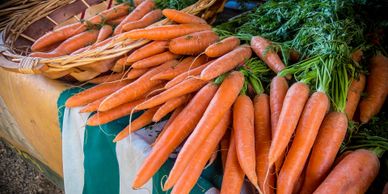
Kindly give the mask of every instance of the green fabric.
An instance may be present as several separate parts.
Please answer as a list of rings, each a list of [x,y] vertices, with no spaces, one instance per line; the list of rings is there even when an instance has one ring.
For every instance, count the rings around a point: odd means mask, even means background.
[[[129,117],[127,116],[104,125],[92,127],[93,126],[86,126],[84,140],[84,167],[85,173],[83,194],[115,193],[119,193],[119,171],[118,162],[116,156],[116,152],[115,145],[112,141],[116,134],[128,125]],[[193,194],[198,194],[206,192],[210,187],[220,187],[222,179],[222,172],[219,156],[214,163],[204,170],[198,182],[191,192]],[[161,180],[165,181],[173,165],[174,161],[175,160],[169,159],[153,177],[153,193],[159,194],[168,193],[171,191],[163,192],[161,189]],[[63,91],[57,102],[58,108],[58,116],[61,130],[62,132],[62,124],[65,107],[64,105],[67,99],[73,95],[94,85],[87,85],[82,88],[73,88]],[[142,113],[135,113],[132,117],[132,119],[136,119]]]

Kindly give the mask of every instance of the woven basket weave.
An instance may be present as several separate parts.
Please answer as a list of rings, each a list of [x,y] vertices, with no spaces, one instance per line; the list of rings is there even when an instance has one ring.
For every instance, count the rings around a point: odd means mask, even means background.
[[[39,58],[29,57],[30,47],[34,41],[47,32],[59,26],[79,21],[83,18],[88,18],[105,9],[109,8],[112,4],[112,0],[108,1],[96,0],[46,0],[36,5],[32,8],[20,11],[20,15],[7,25],[2,35],[4,45],[1,49],[1,53],[3,59],[0,59],[0,66],[8,70],[28,74],[43,74],[53,79],[56,79],[67,75],[72,72],[79,72],[81,78],[74,77],[80,81],[87,81],[89,75],[83,76],[82,73],[89,73],[79,71],[79,67],[85,66],[92,63],[100,61],[119,57],[140,46],[146,44],[149,40],[132,40],[118,37],[103,46],[92,49],[89,49],[74,55],[69,55],[53,58]],[[199,0],[198,2],[182,10],[188,13],[198,15],[209,21],[214,19],[215,14],[222,11],[225,0]],[[152,25],[163,25],[170,22],[166,19]],[[4,58],[9,61],[7,64],[1,62]]]

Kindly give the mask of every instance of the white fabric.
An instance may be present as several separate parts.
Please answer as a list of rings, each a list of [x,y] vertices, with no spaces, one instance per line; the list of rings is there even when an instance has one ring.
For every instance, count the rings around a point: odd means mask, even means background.
[[[74,108],[70,109],[66,108],[64,112],[62,132],[62,146],[63,166],[64,186],[66,194],[82,194],[84,182],[84,165],[83,167],[84,158],[83,147],[84,143],[85,125],[86,121],[90,114],[91,113],[79,113],[80,108]]]
[[[144,185],[144,189],[138,190],[134,190],[130,187],[135,177],[136,173],[149,153],[151,148],[150,145],[154,141],[157,136],[156,131],[160,131],[166,122],[162,122],[154,125],[145,129],[140,130],[120,141],[116,145],[116,153],[119,166],[120,182],[120,194],[147,194],[152,193],[152,179]]]

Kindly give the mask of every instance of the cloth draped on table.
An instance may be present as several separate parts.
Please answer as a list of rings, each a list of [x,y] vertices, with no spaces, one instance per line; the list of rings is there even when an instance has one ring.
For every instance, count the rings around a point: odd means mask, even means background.
[[[121,141],[114,143],[112,141],[117,133],[129,124],[129,117],[127,116],[106,124],[99,126],[86,126],[86,120],[94,113],[79,113],[81,107],[73,108],[67,108],[64,106],[66,99],[85,88],[73,88],[62,92],[58,100],[58,114],[62,137],[63,169],[65,192],[69,194],[89,194],[108,193],[112,194],[117,193],[123,194],[130,193],[138,194],[161,193],[170,193],[162,191],[161,186],[165,181],[174,163],[174,158],[177,154],[171,154],[170,158],[144,187],[144,189],[136,190],[131,190],[131,184],[138,169],[150,151],[151,149],[150,145],[159,133],[166,121],[152,124],[134,133]],[[222,171],[219,156],[216,161],[204,170],[196,185],[190,193],[218,193],[222,180]],[[131,118],[135,119],[142,113],[135,113]]]

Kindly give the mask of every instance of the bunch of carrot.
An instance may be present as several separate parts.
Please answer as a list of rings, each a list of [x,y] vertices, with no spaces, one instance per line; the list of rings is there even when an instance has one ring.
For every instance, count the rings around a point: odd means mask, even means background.
[[[361,75],[348,84],[347,68],[333,64],[330,60],[317,57],[287,67],[276,52],[268,48],[274,43],[260,36],[252,37],[250,46],[245,44],[241,45],[237,37],[220,38],[205,21],[198,17],[175,10],[166,9],[160,12],[170,20],[172,24],[162,26],[142,27],[122,33],[128,26],[120,23],[114,32],[131,39],[146,39],[152,42],[119,59],[114,65],[116,69],[127,70],[119,73],[97,78],[91,81],[98,85],[77,94],[68,99],[66,103],[67,107],[84,106],[80,112],[98,112],[88,119],[87,124],[94,126],[104,124],[125,116],[142,111],[141,116],[135,119],[115,137],[114,142],[122,140],[132,133],[169,115],[168,120],[161,133],[155,141],[151,152],[138,171],[132,186],[137,189],[142,187],[159,169],[177,147],[184,144],[169,175],[163,186],[164,191],[172,188],[172,193],[189,193],[197,181],[201,173],[221,142],[227,151],[223,150],[224,177],[220,193],[240,193],[245,176],[260,193],[323,193],[330,189],[335,193],[365,192],[377,174],[379,165],[376,155],[367,150],[357,150],[346,156],[336,165],[334,164],[348,127],[348,120],[352,119],[358,106],[360,110],[360,121],[366,122],[379,112],[388,94],[388,59],[381,54],[371,58],[369,77]],[[271,69],[278,74],[271,81],[268,95],[255,69],[248,61],[252,56],[252,50]],[[253,88],[255,94],[253,101],[246,91],[249,87]],[[291,76],[297,76],[298,80],[289,87]],[[360,98],[366,84],[367,97]],[[331,93],[331,87],[335,88],[339,95]],[[310,96],[313,83],[318,84]],[[145,1],[137,7],[143,6],[152,1]],[[129,22],[130,14],[122,20]],[[365,165],[369,168],[357,171]],[[336,184],[339,180],[344,184]],[[298,75],[303,74],[303,79]]]

